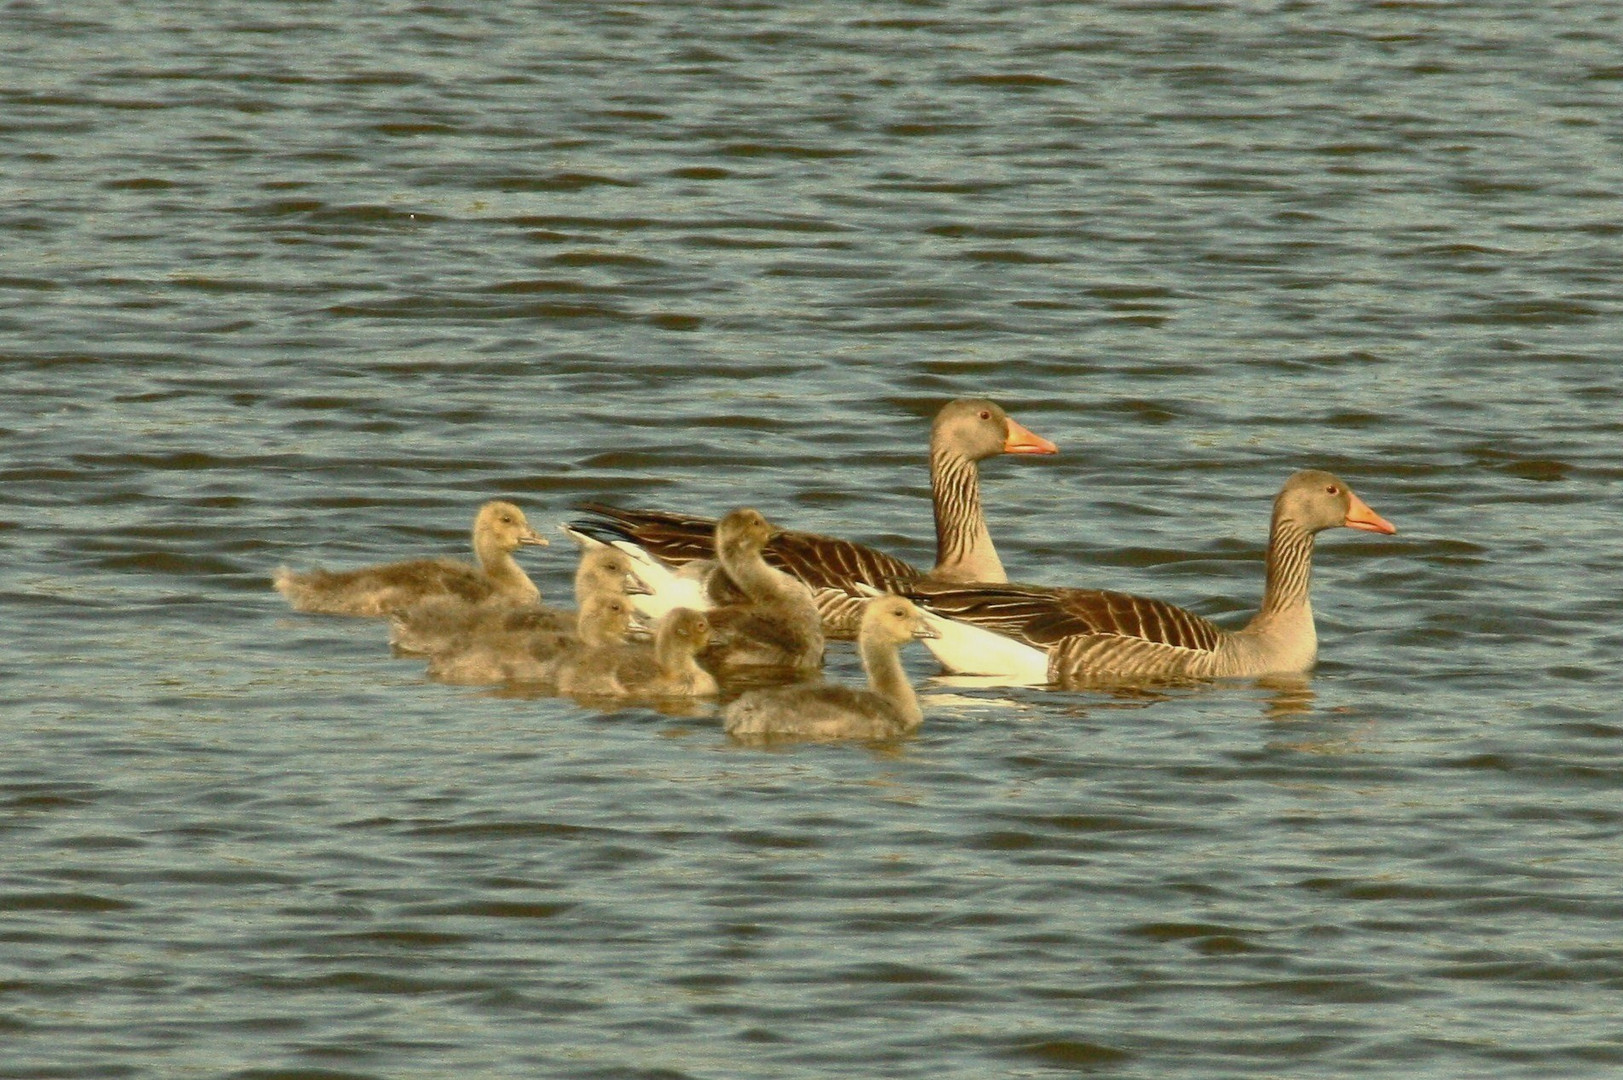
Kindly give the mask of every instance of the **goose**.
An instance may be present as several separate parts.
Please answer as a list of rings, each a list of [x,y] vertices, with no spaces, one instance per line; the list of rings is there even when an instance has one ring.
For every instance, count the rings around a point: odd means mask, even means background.
[[[473,525],[473,546],[479,566],[447,558],[420,559],[336,572],[318,569],[300,573],[281,566],[273,576],[273,585],[296,610],[315,613],[379,617],[432,597],[454,597],[467,602],[480,602],[498,598],[531,603],[540,601],[538,589],[511,556],[520,545],[546,546],[548,542],[532,530],[519,507],[504,501],[491,501],[480,508]]]
[[[710,641],[710,624],[702,613],[678,607],[659,619],[652,643],[624,643],[567,651],[559,657],[555,676],[558,692],[581,697],[666,698],[714,696],[719,690],[715,678],[697,664],[697,655]]]
[[[434,597],[390,614],[390,644],[397,652],[408,655],[432,655],[466,647],[470,641],[491,634],[537,631],[574,631],[578,611],[544,607],[535,602],[501,601],[470,602],[456,597]],[[577,609],[593,596],[626,596],[647,590],[633,574],[631,556],[615,548],[595,547],[582,550],[573,583]]]
[[[578,543],[582,551],[613,550],[624,554],[632,563],[631,577],[641,585],[636,603],[639,612],[655,621],[676,606],[704,610],[739,598],[740,594],[726,580],[713,556],[713,547],[707,547],[705,556],[674,565],[660,561],[639,544],[625,539],[598,523],[577,521],[560,525],[560,529]],[[696,527],[706,529],[713,545],[714,521],[695,518]]]
[[[580,608],[574,629],[521,631],[482,635],[463,646],[436,654],[429,659],[427,674],[438,681],[464,685],[484,685],[508,682],[543,683],[552,681],[561,658],[574,650],[600,648],[624,643],[633,626],[633,605],[623,596],[604,595],[591,597]]]
[[[779,532],[766,547],[766,560],[806,582],[813,590],[829,637],[854,637],[865,599],[856,584],[887,592],[915,582],[1006,582],[1007,576],[990,536],[981,502],[978,462],[998,454],[1045,455],[1057,453],[1055,444],[1020,425],[995,403],[984,399],[957,399],[942,406],[931,427],[930,464],[937,546],[936,564],[928,572],[864,545],[816,533]],[[652,613],[675,603],[706,607],[714,603],[714,587],[707,588],[704,573],[714,556],[712,519],[656,510],[626,509],[590,502],[583,507],[594,518],[572,523],[577,535],[635,550],[644,561],[663,565],[643,575],[653,597],[638,606]],[[699,562],[699,570],[682,573],[685,566]]]
[[[506,682],[551,683],[560,658],[571,651],[624,643],[633,630],[636,616],[632,605],[624,596],[597,596],[582,604],[573,627],[551,630],[538,628],[479,636],[430,657],[426,674],[442,682],[466,685],[486,685]]]
[[[899,647],[913,637],[930,638],[934,633],[920,609],[903,597],[881,595],[865,602],[858,637],[858,650],[870,685],[865,691],[835,684],[809,683],[747,691],[723,710],[724,731],[735,738],[757,740],[780,738],[886,740],[915,731],[924,720],[915,692],[906,675],[899,656]]]
[[[1317,640],[1309,597],[1311,558],[1317,533],[1340,526],[1389,535],[1397,530],[1332,473],[1306,469],[1290,476],[1274,501],[1267,560],[1266,582],[1260,611],[1238,630],[1224,630],[1201,616],[1164,602],[1116,592],[1010,584],[961,586],[920,584],[908,594],[927,608],[938,636],[926,643],[948,672],[1006,677],[1017,682],[1071,685],[1293,674],[1309,671],[1316,660]]]
[[[742,594],[739,601],[710,608],[708,615],[715,642],[705,653],[708,664],[728,675],[747,669],[775,669],[797,677],[821,669],[825,645],[820,614],[810,588],[802,581],[768,565],[762,553],[776,531],[761,513],[753,508],[740,508],[725,515],[714,527],[714,544],[717,560],[728,581]]]

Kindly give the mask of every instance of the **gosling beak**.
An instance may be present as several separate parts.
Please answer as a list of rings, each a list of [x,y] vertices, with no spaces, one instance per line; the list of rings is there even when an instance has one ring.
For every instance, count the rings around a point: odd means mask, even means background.
[[[1059,450],[1054,443],[1032,432],[1011,418],[1006,420],[1006,440],[1002,448],[1004,453],[1013,454],[1055,454]]]
[[[628,573],[625,577],[625,584],[624,588],[627,595],[654,595],[653,589],[648,586],[638,577],[633,573]]]
[[[1393,534],[1397,532],[1396,527],[1374,511],[1355,494],[1347,490],[1350,506],[1342,524],[1346,527],[1383,534]]]
[[[550,546],[548,540],[537,533],[533,529],[527,528],[519,534],[518,541],[520,545]]]
[[[917,639],[939,639],[941,634],[925,622],[921,620],[918,624],[914,632],[913,637]]]

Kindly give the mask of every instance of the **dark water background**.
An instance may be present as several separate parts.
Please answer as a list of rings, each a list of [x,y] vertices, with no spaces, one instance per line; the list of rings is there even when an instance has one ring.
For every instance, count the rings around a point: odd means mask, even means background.
[[[1623,1070],[1623,680],[1619,680],[1620,272],[1623,268],[1623,8],[1587,2],[640,3],[79,3],[0,6],[0,1077],[663,1077],[1583,1077]],[[346,565],[461,549],[476,505],[506,495],[550,525],[588,496],[712,513],[750,502],[781,523],[849,536],[930,561],[924,430],[943,400],[992,395],[1064,454],[986,466],[993,529],[1014,578],[1140,590],[1222,617],[1255,604],[1269,496],[1295,467],[1338,470],[1401,535],[1327,534],[1315,578],[1323,663],[1303,687],[1229,685],[1153,699],[945,685],[915,649],[928,723],[898,748],[729,746],[715,720],[506,697],[430,684],[368,624],[290,615],[267,581],[278,563]],[[550,598],[566,595],[571,552],[564,541],[524,556]],[[830,674],[859,677],[844,646]]]

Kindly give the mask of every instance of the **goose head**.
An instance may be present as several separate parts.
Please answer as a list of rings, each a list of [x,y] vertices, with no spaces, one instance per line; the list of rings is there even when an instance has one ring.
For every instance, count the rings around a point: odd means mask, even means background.
[[[931,445],[933,451],[950,451],[974,462],[1002,453],[1019,454],[1052,454],[1058,452],[1055,444],[1031,431],[1009,417],[999,405],[985,399],[957,399],[943,406],[932,425]]]
[[[776,531],[759,511],[750,508],[741,508],[732,511],[718,521],[715,534],[715,541],[718,551],[760,552]]]
[[[678,607],[668,612],[661,621],[658,633],[659,639],[677,645],[684,654],[696,654],[704,649],[711,641],[711,625],[704,615],[691,609]]]
[[[476,548],[490,547],[505,552],[511,552],[521,545],[547,546],[549,542],[531,528],[522,511],[512,503],[498,500],[489,502],[483,505],[476,516],[473,533]]]
[[[610,547],[591,547],[583,549],[575,580],[577,600],[587,596],[627,594],[625,595],[645,595],[651,592],[635,574],[631,558],[621,550]]]
[[[1383,534],[1394,534],[1397,530],[1393,525],[1372,509],[1335,475],[1319,470],[1304,470],[1291,475],[1275,500],[1275,519],[1292,521],[1310,534],[1336,527],[1346,527]]]
[[[860,632],[861,637],[898,646],[914,638],[936,638],[940,635],[927,624],[924,612],[910,601],[902,597],[887,594],[878,596],[869,601],[864,612]]]
[[[624,642],[630,633],[633,623],[633,612],[630,603],[620,596],[597,596],[586,601],[579,610],[577,625],[577,632],[582,642],[594,647]]]

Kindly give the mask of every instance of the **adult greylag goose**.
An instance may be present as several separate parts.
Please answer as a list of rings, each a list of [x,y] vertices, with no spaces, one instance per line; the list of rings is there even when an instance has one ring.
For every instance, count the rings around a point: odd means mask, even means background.
[[[486,685],[506,682],[541,683],[553,681],[560,659],[574,650],[600,648],[624,643],[633,626],[633,607],[624,596],[595,596],[581,606],[574,630],[536,630],[479,636],[465,645],[431,656],[426,673],[438,681],[466,685]]]
[[[399,652],[410,655],[431,655],[469,646],[469,642],[485,635],[538,631],[575,631],[579,608],[594,596],[626,596],[647,590],[633,574],[631,556],[615,548],[594,547],[583,550],[573,579],[577,610],[550,608],[533,602],[503,601],[470,602],[454,597],[434,597],[391,614],[390,644]]]
[[[794,678],[818,671],[822,666],[825,642],[820,615],[810,588],[800,580],[767,564],[762,551],[777,532],[757,510],[742,507],[727,514],[714,527],[714,543],[717,559],[728,580],[738,589],[744,599],[712,608],[707,612],[715,643],[704,653],[708,666],[725,674],[772,669]]]
[[[1300,673],[1309,670],[1316,659],[1317,639],[1309,597],[1311,558],[1317,533],[1337,526],[1387,534],[1397,531],[1332,473],[1307,469],[1289,477],[1274,502],[1261,610],[1242,628],[1228,631],[1196,614],[1164,602],[1116,592],[1021,585],[939,586],[921,583],[909,593],[927,607],[939,636],[927,644],[949,672],[1008,677],[1022,682],[1072,685]]]
[[[520,545],[547,545],[547,541],[532,530],[519,507],[504,501],[491,501],[482,506],[475,518],[472,535],[478,566],[448,558],[420,559],[342,571],[312,570],[302,573],[279,567],[273,578],[274,587],[300,612],[379,617],[430,598],[451,597],[467,602],[482,602],[498,598],[531,603],[539,601],[539,590],[511,556]]]
[[[898,648],[914,637],[930,638],[934,633],[920,610],[907,599],[885,594],[866,601],[858,636],[858,650],[870,685],[865,689],[816,682],[748,691],[723,710],[724,731],[736,738],[758,740],[777,738],[882,740],[895,738],[917,729],[924,719],[915,692],[904,671]]]
[[[999,405],[985,399],[957,399],[942,406],[931,427],[930,464],[937,546],[936,564],[928,572],[864,545],[819,534],[787,531],[776,534],[765,549],[766,561],[802,580],[813,589],[829,637],[854,637],[865,597],[858,585],[885,592],[913,582],[1006,581],[1006,574],[990,537],[981,501],[978,462],[999,454],[1040,455],[1057,453],[1057,446],[1011,419]],[[706,585],[702,561],[714,559],[713,519],[662,511],[625,509],[591,502],[584,507],[595,519],[571,523],[576,531],[599,541],[623,545],[654,566],[641,575],[654,593],[644,610],[656,612],[665,604],[707,605],[714,602],[715,587]],[[700,561],[701,572],[681,573],[684,567]]]
[[[719,691],[715,678],[698,664],[697,655],[710,642],[710,626],[704,615],[690,609],[676,608],[661,618],[656,627],[652,643],[631,642],[564,652],[558,659],[555,678],[559,692],[581,697],[652,698],[712,697]]]

